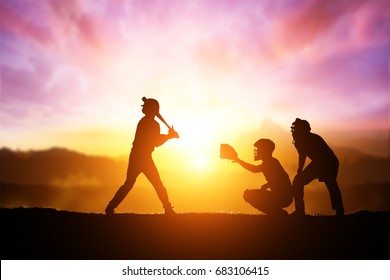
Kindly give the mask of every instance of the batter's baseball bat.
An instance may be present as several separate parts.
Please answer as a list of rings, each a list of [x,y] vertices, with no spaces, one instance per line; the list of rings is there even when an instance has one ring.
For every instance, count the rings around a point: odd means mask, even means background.
[[[168,124],[165,120],[161,115],[159,112],[156,116],[156,117],[162,121],[167,127],[168,129],[172,129],[172,127],[168,125]]]
[[[159,112],[156,116],[167,126],[170,131],[172,130],[174,134],[173,134],[175,138],[179,138],[179,136],[177,132],[173,129],[173,125],[172,127],[168,125],[168,124],[161,115]]]

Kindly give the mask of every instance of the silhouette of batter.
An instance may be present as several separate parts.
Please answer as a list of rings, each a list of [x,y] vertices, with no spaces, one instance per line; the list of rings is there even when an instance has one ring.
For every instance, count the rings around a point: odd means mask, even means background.
[[[160,134],[160,127],[158,123],[154,118],[159,112],[159,104],[157,100],[149,98],[149,99],[144,98],[144,103],[142,111],[145,115],[138,123],[132,149],[129,158],[126,181],[124,183],[118,190],[105,209],[105,214],[113,214],[115,209],[122,201],[133,187],[138,176],[141,173],[145,174],[146,178],[150,181],[156,191],[159,198],[163,205],[166,214],[174,214],[171,204],[168,197],[167,191],[162,182],[158,171],[152,158],[152,153],[155,147],[160,146],[170,139],[179,137],[177,133],[173,128],[169,129],[168,135]]]

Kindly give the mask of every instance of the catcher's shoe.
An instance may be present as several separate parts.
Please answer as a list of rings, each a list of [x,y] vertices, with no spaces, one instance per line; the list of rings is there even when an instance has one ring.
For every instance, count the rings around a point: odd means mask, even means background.
[[[286,210],[282,209],[278,209],[274,211],[273,212],[271,215],[278,216],[288,216],[288,212]]]
[[[307,214],[304,213],[306,212],[301,210],[297,210],[293,212],[289,215],[292,216],[299,217],[303,217]]]

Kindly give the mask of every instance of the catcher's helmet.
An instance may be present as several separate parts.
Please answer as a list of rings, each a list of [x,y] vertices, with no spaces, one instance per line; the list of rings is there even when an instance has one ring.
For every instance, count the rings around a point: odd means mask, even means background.
[[[144,111],[150,113],[154,113],[152,114],[157,115],[159,112],[159,102],[155,99],[143,97],[142,100],[144,103],[142,106]]]
[[[302,120],[298,118],[296,118],[296,119],[292,124],[290,128],[291,128],[291,132],[303,132],[307,133],[311,131],[311,128],[309,122],[305,120]]]
[[[257,158],[258,151],[260,151],[263,153],[270,154],[274,151],[275,147],[275,146],[274,142],[269,139],[259,139],[258,141],[254,143],[254,145],[257,149],[256,148],[254,152],[255,154],[255,158]]]

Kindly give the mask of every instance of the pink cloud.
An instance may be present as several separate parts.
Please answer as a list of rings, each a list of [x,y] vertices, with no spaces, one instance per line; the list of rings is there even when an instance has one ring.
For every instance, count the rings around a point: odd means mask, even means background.
[[[56,32],[56,37],[59,38],[63,37],[80,41],[82,45],[86,45],[92,49],[101,47],[101,39],[98,35],[98,31],[99,27],[96,21],[89,15],[87,6],[83,5],[84,1],[74,0],[63,1],[59,0],[53,0],[48,3],[52,11],[50,16],[52,27],[53,32]]]
[[[329,53],[342,51],[347,52],[354,49],[383,42],[388,39],[388,15],[390,12],[390,3],[385,0],[374,1],[364,0],[344,0],[340,1],[306,1],[302,2],[292,9],[284,10],[279,15],[279,17],[275,24],[271,35],[273,48],[276,52],[285,56],[295,56],[308,51],[319,57],[328,55]]]
[[[42,26],[36,25],[33,19],[26,17],[26,10],[21,10],[16,6],[11,6],[10,2],[4,1],[0,1],[0,25],[2,29],[15,35],[32,41],[42,45],[49,45],[52,39],[51,35],[48,29]]]

